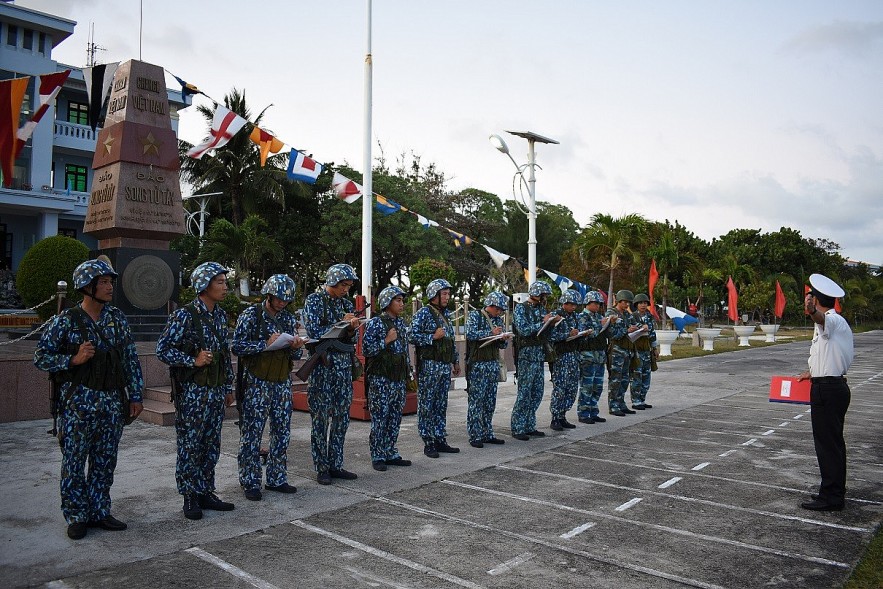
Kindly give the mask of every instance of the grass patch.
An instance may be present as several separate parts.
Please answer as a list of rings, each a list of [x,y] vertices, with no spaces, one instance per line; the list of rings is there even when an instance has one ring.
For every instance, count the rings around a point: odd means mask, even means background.
[[[721,337],[715,339],[714,351],[704,351],[700,345],[694,345],[691,339],[679,338],[672,344],[672,356],[660,357],[659,361],[673,360],[678,359],[704,356],[747,349],[748,348],[738,346],[738,339],[731,328],[724,328],[721,333]],[[776,343],[768,343],[764,341],[750,340],[750,348],[756,348],[772,346],[800,341],[811,341],[813,334],[812,328],[806,329],[796,328],[786,329],[779,330]],[[755,335],[760,335],[759,329]]]
[[[878,526],[877,532],[871,541],[861,559],[844,586],[844,589],[878,589],[883,588],[883,526]]]

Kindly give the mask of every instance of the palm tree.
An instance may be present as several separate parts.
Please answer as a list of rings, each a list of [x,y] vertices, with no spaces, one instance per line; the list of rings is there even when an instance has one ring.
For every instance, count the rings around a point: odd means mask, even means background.
[[[239,227],[247,211],[257,211],[262,203],[270,202],[284,207],[285,197],[283,186],[286,176],[282,168],[286,165],[287,155],[281,154],[269,157],[265,167],[261,166],[258,146],[249,139],[250,130],[261,122],[269,106],[264,108],[254,120],[211,156],[205,156],[198,160],[182,155],[192,146],[185,142],[179,142],[179,150],[182,154],[181,161],[182,180],[189,182],[197,193],[222,192],[229,201],[233,225]],[[247,120],[251,120],[251,113],[246,102],[245,93],[234,88],[224,99],[225,106]],[[201,104],[198,108],[210,127],[215,109]]]
[[[283,253],[281,245],[266,235],[268,223],[258,215],[253,214],[246,217],[238,228],[225,219],[218,219],[211,226],[205,237],[197,262],[214,261],[233,267],[238,279],[248,279],[252,271],[262,267],[265,262],[275,262],[281,260]]]
[[[601,254],[605,256],[605,260],[602,264],[609,272],[608,297],[608,308],[613,307],[613,294],[614,274],[623,258],[630,258],[636,262],[639,260],[639,245],[647,225],[647,221],[643,216],[636,214],[629,214],[619,218],[613,218],[610,214],[596,213],[591,219],[589,224],[577,238],[576,245],[581,259],[585,262],[590,258]]]

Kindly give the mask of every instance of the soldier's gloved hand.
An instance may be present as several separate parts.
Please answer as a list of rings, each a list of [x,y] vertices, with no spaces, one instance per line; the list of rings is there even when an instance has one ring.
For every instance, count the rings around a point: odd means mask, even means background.
[[[274,333],[270,335],[266,342],[266,346],[268,347],[274,343],[278,338],[280,334],[274,332]]]
[[[434,340],[438,340],[444,338],[446,335],[446,331],[444,327],[438,327],[433,334],[432,339]]]
[[[398,339],[398,332],[396,328],[391,328],[388,332],[385,339],[385,344],[389,344]]]
[[[89,361],[94,356],[95,352],[94,346],[89,340],[80,344],[78,351],[71,359],[70,364],[75,366],[83,364]]]
[[[213,355],[211,351],[205,350],[200,350],[196,357],[193,364],[197,367],[202,367],[212,363]]]

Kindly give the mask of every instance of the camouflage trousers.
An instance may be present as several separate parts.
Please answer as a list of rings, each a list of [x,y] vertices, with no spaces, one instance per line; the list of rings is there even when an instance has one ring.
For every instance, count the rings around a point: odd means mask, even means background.
[[[100,520],[110,513],[111,506],[110,491],[117,459],[118,444],[122,434],[123,425],[118,392],[99,391],[80,387],[71,397],[61,411],[59,418],[59,441],[62,453],[60,484],[61,508],[67,524]],[[88,460],[89,467],[88,476],[84,471]]]
[[[650,387],[651,381],[651,357],[654,351],[639,351],[637,354],[640,361],[640,365],[632,371],[630,388],[631,392],[632,404],[640,406],[646,403],[646,397]]]
[[[526,434],[536,429],[536,412],[541,403],[544,391],[544,361],[533,361],[519,357],[517,369],[517,395],[511,416],[511,429],[513,434]]]
[[[431,360],[423,360],[419,362],[418,383],[418,433],[425,443],[435,443],[446,439],[446,416],[448,401],[448,394],[451,384],[452,364]]]
[[[406,393],[406,381],[400,381],[396,382],[380,376],[373,376],[368,379],[368,408],[371,415],[371,428],[369,436],[369,446],[372,461],[383,461],[401,457],[396,447],[399,434]]]
[[[352,373],[352,362],[350,354],[331,354],[331,366],[318,365],[309,376],[308,401],[311,417],[311,449],[314,465],[318,473],[322,473],[343,468],[343,449],[349,422],[349,411],[353,396]]]
[[[480,442],[494,437],[492,422],[496,404],[498,386],[499,362],[495,360],[472,363],[467,370],[467,394],[468,398],[467,419],[467,430],[470,442]]]
[[[224,414],[225,387],[201,387],[193,383],[182,383],[182,390],[176,405],[175,423],[177,446],[176,479],[178,492],[183,495],[201,495],[215,491],[215,468],[220,455],[221,432]]]
[[[602,351],[589,351],[581,352],[580,367],[580,389],[577,409],[579,418],[595,417],[599,415],[598,403],[602,393],[605,370],[606,352]]]
[[[571,410],[578,391],[580,378],[579,357],[579,352],[574,351],[561,354],[555,361],[552,373],[553,390],[550,401],[550,410],[553,420],[564,418],[567,411]]]
[[[275,487],[287,482],[287,451],[290,440],[290,427],[292,411],[292,393],[290,380],[271,382],[258,379],[246,372],[244,380],[246,384],[240,422],[240,448],[238,456],[239,476],[240,485],[245,489],[260,489],[262,473],[260,461],[260,448],[265,426],[269,419],[269,446],[266,461],[266,483]]]
[[[633,352],[613,346],[610,358],[610,368],[608,382],[608,400],[610,412],[620,411],[626,408],[624,397],[629,386],[630,372],[630,363],[633,356]]]

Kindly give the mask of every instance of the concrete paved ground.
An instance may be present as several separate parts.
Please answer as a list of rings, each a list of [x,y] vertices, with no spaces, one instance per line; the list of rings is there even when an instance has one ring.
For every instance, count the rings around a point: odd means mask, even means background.
[[[852,403],[846,420],[849,459],[848,502],[844,512],[814,513],[798,508],[819,483],[807,406],[771,403],[766,399],[771,374],[796,374],[806,363],[808,341],[661,363],[648,399],[654,409],[526,442],[510,439],[507,420],[515,395],[513,383],[502,385],[495,427],[506,445],[473,450],[465,439],[465,391],[452,390],[448,420],[451,440],[463,452],[433,460],[423,457],[414,415],[404,418],[399,449],[416,464],[379,473],[372,470],[367,449],[368,424],[353,421],[348,437],[346,466],[360,478],[322,488],[315,483],[308,447],[308,415],[296,413],[288,473],[299,490],[293,497],[265,493],[263,502],[244,501],[235,473],[238,432],[233,422],[225,422],[218,483],[220,497],[237,502],[235,512],[207,512],[202,521],[185,521],[174,485],[174,429],[136,423],[125,430],[113,493],[115,515],[129,523],[129,530],[117,533],[94,530],[82,541],[69,541],[58,505],[59,452],[45,420],[1,425],[0,586],[99,587],[410,587],[781,587],[841,587],[883,517],[883,428],[878,417],[883,406],[883,331],[856,335],[856,360],[850,373]],[[538,421],[547,426],[549,385]]]

